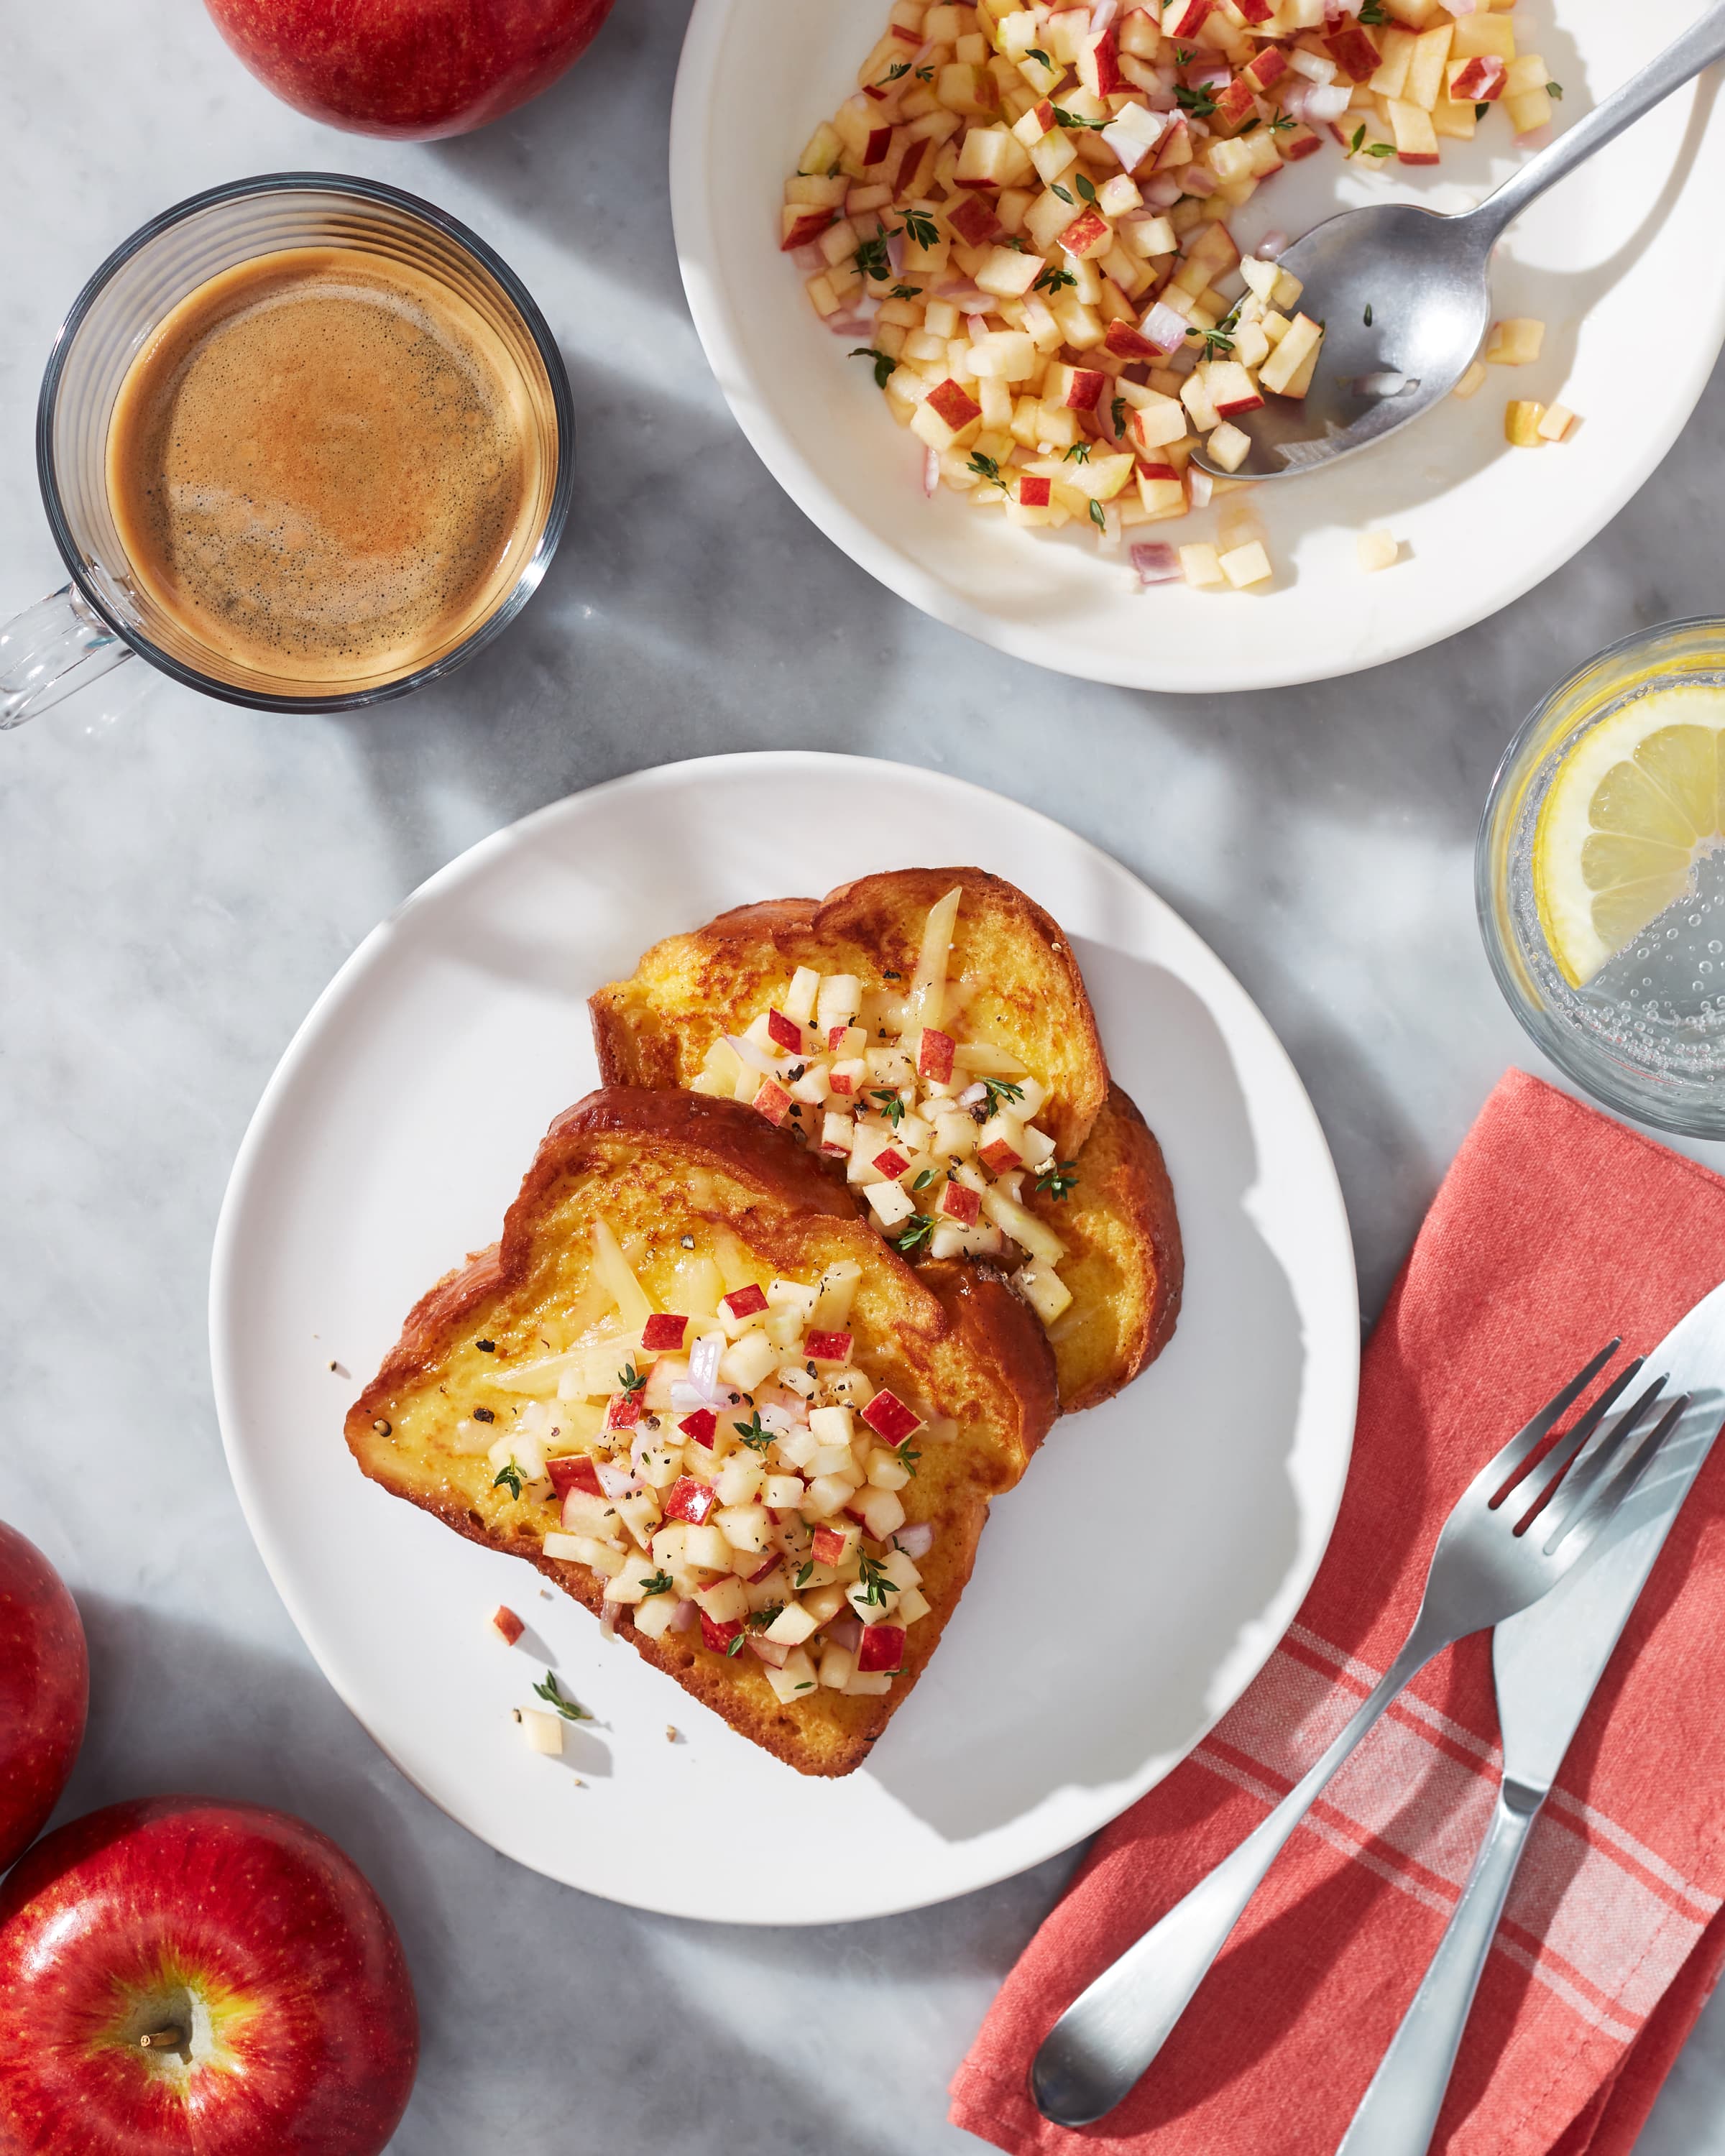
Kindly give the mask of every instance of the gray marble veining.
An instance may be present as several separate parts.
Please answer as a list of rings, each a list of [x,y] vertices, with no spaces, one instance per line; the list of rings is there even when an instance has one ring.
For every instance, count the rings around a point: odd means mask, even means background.
[[[952,770],[1043,808],[1110,850],[1168,897],[1235,968],[1286,1041],[1317,1102],[1346,1185],[1368,1312],[1376,1308],[1460,1136],[1506,1063],[1540,1068],[1491,987],[1471,917],[1471,834],[1500,747],[1543,686],[1594,646],[1658,618],[1718,609],[1725,536],[1725,388],[1715,382],[1679,449],[1607,531],[1563,572],[1493,621],[1425,655],[1329,686],[1205,701],[1097,690],[1002,659],[909,611],[845,560],[775,489],[730,423],[682,305],[663,180],[670,88],[687,0],[624,0],[584,65],[542,101],[475,138],[417,148],[338,136],[290,113],[239,70],[191,0],[80,0],[74,8],[9,10],[0,111],[0,613],[61,581],[34,490],[32,430],[39,371],[59,315],[100,255],[157,208],[234,175],[295,167],[370,173],[435,198],[492,239],[533,288],[568,357],[583,433],[575,517],[546,588],[501,644],[444,686],[357,719],[254,717],[199,700],[132,665],[0,746],[5,1354],[11,1376],[0,1506],[61,1565],[86,1612],[95,1662],[93,1731],[65,1809],[178,1785],[251,1796],[301,1811],[341,1839],[377,1882],[403,1929],[425,2015],[426,2059],[399,2156],[487,2156],[495,2149],[913,2156],[977,2147],[944,2123],[944,2087],[994,1988],[1060,1887],[1065,1860],[942,1910],[839,1930],[750,1933],[642,1917],[547,1884],[488,1851],[405,1785],[320,1678],[264,1576],[229,1491],[209,1398],[203,1308],[210,1237],[229,1162],[274,1060],[326,978],[378,917],[459,849],[526,811],[600,778],[696,752],[793,744],[880,754]],[[1725,2004],[1689,2046],[1642,2141],[1648,2156],[1725,2151]]]

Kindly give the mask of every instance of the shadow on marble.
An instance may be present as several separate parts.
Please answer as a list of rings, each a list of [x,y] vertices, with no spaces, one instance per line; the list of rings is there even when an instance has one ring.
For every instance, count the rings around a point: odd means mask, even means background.
[[[562,254],[602,270],[604,276],[650,300],[667,300],[680,317],[682,306],[669,208],[662,187],[642,188],[632,183],[644,133],[667,136],[676,66],[691,0],[629,0],[615,8],[588,55],[548,91],[501,121],[471,134],[424,145],[430,192],[440,172],[483,194],[508,214],[530,223]],[[651,109],[644,114],[641,99],[619,100],[616,84],[622,78],[655,85]],[[547,294],[535,294],[550,314]]]
[[[1182,1752],[1216,1714],[1216,1687],[1294,1560],[1300,1525],[1287,1465],[1307,1353],[1285,1264],[1267,1245],[1250,1209],[1260,1169],[1238,1073],[1208,1010],[1183,983],[1139,959],[1074,939],[1120,1067],[1155,1071],[1155,1091],[1142,1101],[1151,1123],[1182,1135],[1168,1152],[1186,1247],[1186,1296],[1173,1342],[1108,1414],[1059,1423],[1045,1445],[1084,1460],[1086,1473],[1053,1480],[1034,1460],[1024,1482],[993,1506],[969,1597],[909,1706],[876,1747],[868,1772],[948,1840],[964,1840],[1034,1810],[1058,1789],[1122,1780],[1150,1757]],[[1226,1556],[1146,1578],[1142,1632],[1102,1648],[1088,1635],[1069,1553],[1088,1549],[1099,1563],[1142,1567],[1140,1543],[1168,1551],[1170,1526],[1184,1517]],[[1144,1488],[1144,1448],[1154,1448],[1156,1522],[1142,1539],[1112,1511],[1111,1494],[1129,1481]],[[993,1722],[980,1772],[972,1748],[982,1717]],[[976,1625],[978,1589],[988,1594],[988,1625]]]
[[[664,2035],[643,1969],[654,1958],[704,1952],[708,1940],[751,1946],[757,1967],[812,1974],[843,1953],[865,1963],[872,1949],[850,1928],[757,1933],[656,1918],[644,1938],[640,1915],[556,1885],[497,1855],[424,1800],[377,1750],[313,1668],[146,1606],[88,1592],[77,1597],[92,1650],[92,1715],[85,1748],[54,1823],[137,1794],[177,1791],[284,1808],[327,1832],[371,1879],[401,1931],[423,2017],[420,2076],[392,2156],[468,2156],[482,2148],[614,2148],[665,2156],[706,2156],[709,2128],[723,2114],[733,2143],[754,2119],[762,2129],[753,2146],[783,2153],[807,2146],[819,2118],[820,2147],[831,2156],[883,2156],[865,2119],[849,2123],[819,2102],[814,2077],[781,2071],[758,2025],[743,2040],[716,2005],[711,2027],[686,1996],[675,2007],[679,2073],[668,2076],[648,2070]],[[1002,1974],[1065,1872],[1059,1865],[1029,1876],[993,1917],[960,1970]],[[514,1940],[512,1968],[492,1961],[496,1996],[471,1997],[464,1982],[468,1928],[480,1911],[485,1933]],[[585,2079],[583,2060],[609,2060],[603,2092]],[[720,2110],[689,2101],[691,2087],[706,2087]],[[564,2076],[543,2072],[544,2061],[567,2061]],[[623,2063],[638,2052],[642,2071],[631,2076]]]

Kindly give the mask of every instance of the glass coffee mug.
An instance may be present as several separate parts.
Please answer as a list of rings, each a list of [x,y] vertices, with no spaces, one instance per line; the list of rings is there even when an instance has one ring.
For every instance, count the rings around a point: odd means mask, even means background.
[[[0,730],[14,726],[136,654],[176,680],[218,698],[257,709],[315,711],[349,710],[403,695],[444,675],[494,639],[521,609],[541,581],[567,521],[572,486],[572,405],[565,368],[544,318],[515,275],[483,241],[429,203],[377,182],[336,175],[284,172],[239,182],[197,196],[166,212],[121,246],[90,279],[64,321],[49,362],[38,409],[38,465],[44,506],[71,582],[0,629]],[[135,361],[183,300],[227,271],[291,249],[361,249],[424,289],[428,280],[450,310],[474,326],[506,389],[511,429],[520,435],[520,504],[480,603],[444,634],[349,675],[325,665],[315,680],[229,650],[199,630],[196,614],[166,605],[127,552],[110,484],[109,438],[116,404]]]

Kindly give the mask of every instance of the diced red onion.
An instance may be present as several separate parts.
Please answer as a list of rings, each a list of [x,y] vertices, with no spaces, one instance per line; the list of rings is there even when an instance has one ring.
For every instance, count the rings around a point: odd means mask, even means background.
[[[990,297],[967,281],[957,280],[945,283],[937,287],[934,296],[949,300],[962,314],[987,313],[993,304]]]
[[[699,1614],[696,1604],[691,1599],[680,1600],[667,1630],[673,1632],[687,1631],[696,1625]]]
[[[1357,378],[1354,386],[1360,395],[1382,400],[1397,398],[1418,386],[1417,379],[1398,372],[1384,371],[1368,374]]]
[[[1307,94],[1304,101],[1304,117],[1307,124],[1314,126],[1329,124],[1341,119],[1350,108],[1353,88],[1348,84],[1315,85]]]
[[[621,1467],[610,1461],[602,1461],[597,1465],[596,1474],[603,1494],[614,1500],[639,1492],[645,1486],[631,1470]]]
[[[1141,333],[1164,355],[1171,354],[1183,345],[1190,326],[1185,318],[1158,300],[1147,310],[1139,326]]]
[[[1148,110],[1159,114],[1170,114],[1178,110],[1178,100],[1175,91],[1170,88],[1152,92],[1147,91],[1140,93],[1142,100]]]
[[[784,1408],[771,1404],[757,1408],[757,1413],[762,1426],[772,1431],[775,1436],[788,1435],[796,1425],[795,1419]]]
[[[817,244],[809,242],[792,250],[791,259],[798,272],[805,275],[815,275],[828,267],[824,254]]]
[[[1214,482],[1211,474],[1194,464],[1189,464],[1185,474],[1190,506],[1195,510],[1202,510],[1209,505],[1214,493]]]
[[[718,1333],[710,1333],[696,1340],[690,1353],[690,1384],[710,1403],[718,1390],[718,1365],[726,1345],[723,1336]]]
[[[935,1530],[932,1523],[924,1522],[901,1527],[892,1537],[896,1545],[916,1562],[927,1555],[933,1543]]]
[[[1219,60],[1190,67],[1187,70],[1187,80],[1189,86],[1195,89],[1217,89],[1225,86],[1232,78],[1232,71],[1227,62]]]
[[[833,1620],[825,1629],[827,1638],[835,1644],[854,1652],[860,1642],[862,1629],[861,1622],[853,1614]]]
[[[939,457],[937,452],[931,447],[925,449],[923,465],[923,490],[927,497],[932,498],[938,487],[940,477]]]
[[[1254,251],[1259,259],[1268,261],[1276,261],[1290,244],[1290,236],[1285,232],[1278,229],[1265,234],[1259,241]]]
[[[827,317],[826,326],[830,332],[837,336],[854,338],[868,336],[871,333],[872,323],[867,317],[845,314]]]
[[[1142,587],[1147,588],[1180,579],[1182,573],[1176,547],[1167,542],[1140,542],[1131,548],[1131,561]]]
[[[1170,207],[1178,201],[1183,190],[1180,179],[1173,173],[1152,176],[1141,189],[1144,203],[1150,209],[1158,212]]]
[[[1333,83],[1337,70],[1334,61],[1323,55],[1312,53],[1296,46],[1287,49],[1286,56],[1290,68],[1316,85]]]
[[[1459,17],[1476,12],[1477,0],[1454,0],[1454,5],[1450,4],[1450,0],[1445,0],[1446,8],[1453,16]]]
[[[1306,119],[1306,100],[1313,85],[1302,80],[1294,84],[1279,96],[1283,116],[1302,124]]]
[[[1215,191],[1217,183],[1212,174],[1204,167],[1194,163],[1180,167],[1183,192],[1196,196],[1207,196]]]
[[[889,264],[895,275],[901,271],[905,250],[904,235],[901,230],[895,230],[887,236],[886,250]]]
[[[692,1383],[683,1380],[676,1380],[672,1383],[670,1394],[670,1405],[672,1412],[678,1414],[686,1414],[712,1404],[710,1397]]]
[[[1118,11],[1119,0],[1094,0],[1091,17],[1090,31],[1091,37],[1100,36],[1111,24]]]
[[[979,1105],[987,1101],[988,1095],[987,1086],[978,1080],[957,1096],[957,1105],[966,1109]]]
[[[725,1034],[724,1042],[746,1065],[764,1075],[777,1077],[780,1075],[781,1061],[770,1056],[762,1049],[742,1035]]]
[[[981,342],[989,333],[985,316],[980,313],[971,313],[964,316],[970,341],[974,344]]]

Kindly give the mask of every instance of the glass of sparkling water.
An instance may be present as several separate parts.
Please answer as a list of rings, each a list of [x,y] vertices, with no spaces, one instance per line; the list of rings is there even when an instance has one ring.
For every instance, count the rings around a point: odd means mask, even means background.
[[[1695,619],[1665,624],[1612,644],[1558,685],[1532,712],[1508,747],[1492,783],[1476,846],[1476,900],[1487,957],[1512,1011],[1538,1046],[1578,1084],[1609,1106],[1645,1122],[1700,1138],[1725,1138],[1725,620]],[[1578,966],[1553,887],[1591,900],[1589,885],[1653,866],[1660,874],[1603,894],[1600,933]],[[1584,836],[1565,810],[1599,775]],[[1661,822],[1657,844],[1630,835],[1650,802]],[[1640,740],[1649,747],[1618,762],[1612,743]],[[1566,827],[1570,844],[1553,846],[1556,825]],[[1707,757],[1709,732],[1717,754],[1717,778]]]

